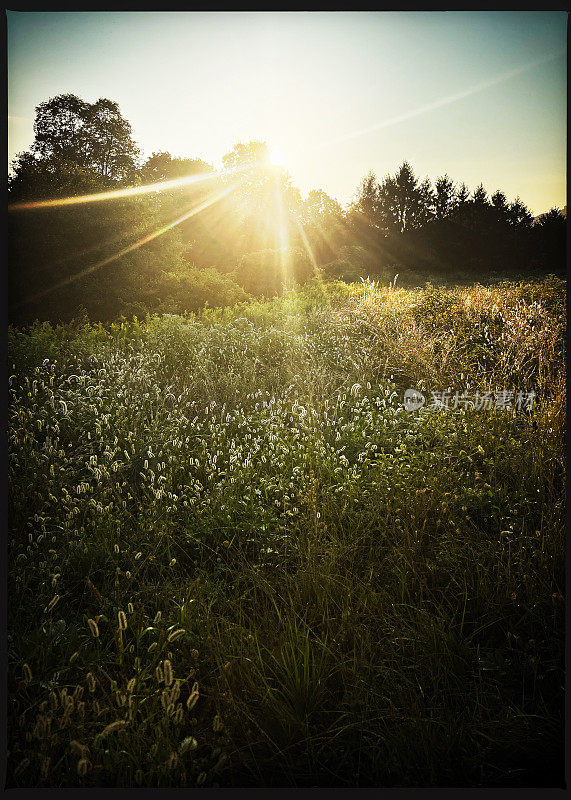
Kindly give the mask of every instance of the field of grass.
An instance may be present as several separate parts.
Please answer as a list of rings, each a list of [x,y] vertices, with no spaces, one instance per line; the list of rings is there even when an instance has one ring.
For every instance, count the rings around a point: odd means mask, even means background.
[[[563,782],[565,302],[563,281],[547,281],[451,289],[403,290],[366,285],[317,285],[277,300],[206,312],[188,319],[170,316],[104,326],[84,323],[54,328],[46,324],[10,331],[8,705],[8,786],[561,786]],[[500,390],[536,392],[532,408],[428,408],[432,390],[474,393]],[[428,397],[425,407],[409,412],[402,405],[406,388],[416,388]]]

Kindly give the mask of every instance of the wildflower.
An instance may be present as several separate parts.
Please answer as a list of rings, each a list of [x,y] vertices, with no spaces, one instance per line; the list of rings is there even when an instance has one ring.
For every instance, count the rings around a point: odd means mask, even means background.
[[[98,638],[99,636],[99,629],[97,623],[92,618],[88,619],[88,623],[90,630],[91,633],[94,638]]]
[[[118,619],[119,629],[122,630],[126,630],[127,628],[127,619],[124,611],[120,610],[118,613]]]

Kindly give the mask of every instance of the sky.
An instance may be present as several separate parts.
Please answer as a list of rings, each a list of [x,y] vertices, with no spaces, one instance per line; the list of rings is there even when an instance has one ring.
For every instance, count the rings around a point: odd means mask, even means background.
[[[394,172],[407,159],[420,179],[445,174],[473,189],[481,182],[490,193],[500,187],[510,200],[519,195],[535,215],[566,203],[566,12],[530,12],[14,12],[8,11],[8,74],[9,158],[31,146],[35,108],[39,103],[60,93],[73,93],[92,103],[101,96],[117,101],[144,156],[167,150],[174,156],[200,158],[216,166],[237,141],[263,140],[282,157],[284,166],[303,193],[319,187],[344,204],[354,198],[360,180],[372,169],[379,179]]]

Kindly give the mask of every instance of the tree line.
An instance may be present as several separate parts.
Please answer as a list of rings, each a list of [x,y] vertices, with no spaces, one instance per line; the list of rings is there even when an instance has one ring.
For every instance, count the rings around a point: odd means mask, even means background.
[[[134,313],[195,311],[206,305],[225,305],[256,296],[274,296],[290,285],[303,283],[319,272],[326,278],[352,280],[367,276],[389,281],[398,271],[401,285],[420,285],[428,281],[480,281],[563,272],[565,265],[566,212],[554,208],[536,220],[519,197],[510,202],[499,189],[490,196],[481,184],[471,193],[465,184],[458,185],[446,174],[432,181],[419,179],[406,160],[395,173],[380,180],[371,171],[358,186],[354,200],[344,207],[322,190],[312,190],[304,199],[285,170],[271,166],[265,142],[238,143],[223,158],[221,171],[199,158],[178,158],[159,151],[143,159],[117,103],[103,98],[91,104],[71,93],[48,99],[36,108],[33,145],[14,159],[9,180],[9,303],[11,320],[19,324],[38,318],[65,322],[84,310],[91,318],[105,320]],[[110,199],[64,205],[18,208],[18,204],[35,203],[126,189],[134,188],[133,194],[117,193]],[[149,192],[136,192],[138,187],[170,182]]]

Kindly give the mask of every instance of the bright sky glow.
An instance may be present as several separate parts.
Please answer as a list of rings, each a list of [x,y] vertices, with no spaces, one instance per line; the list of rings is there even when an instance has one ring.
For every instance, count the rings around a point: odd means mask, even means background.
[[[351,199],[363,175],[372,168],[380,179],[407,158],[418,176],[435,178],[445,172],[473,189],[481,180],[490,192],[500,187],[512,200],[518,194],[535,214],[566,203],[566,14],[562,12],[425,12],[269,13],[119,12],[8,12],[9,158],[32,144],[35,105],[57,94],[72,92],[91,102],[103,96],[117,101],[133,128],[134,137],[147,157],[153,150],[167,150],[174,156],[201,158],[220,168],[222,156],[238,141],[267,140],[273,164],[283,164],[303,193],[320,187],[344,203]]]
[[[281,152],[278,150],[272,149],[269,155],[271,163],[275,166],[279,166],[283,164],[283,158]]]

